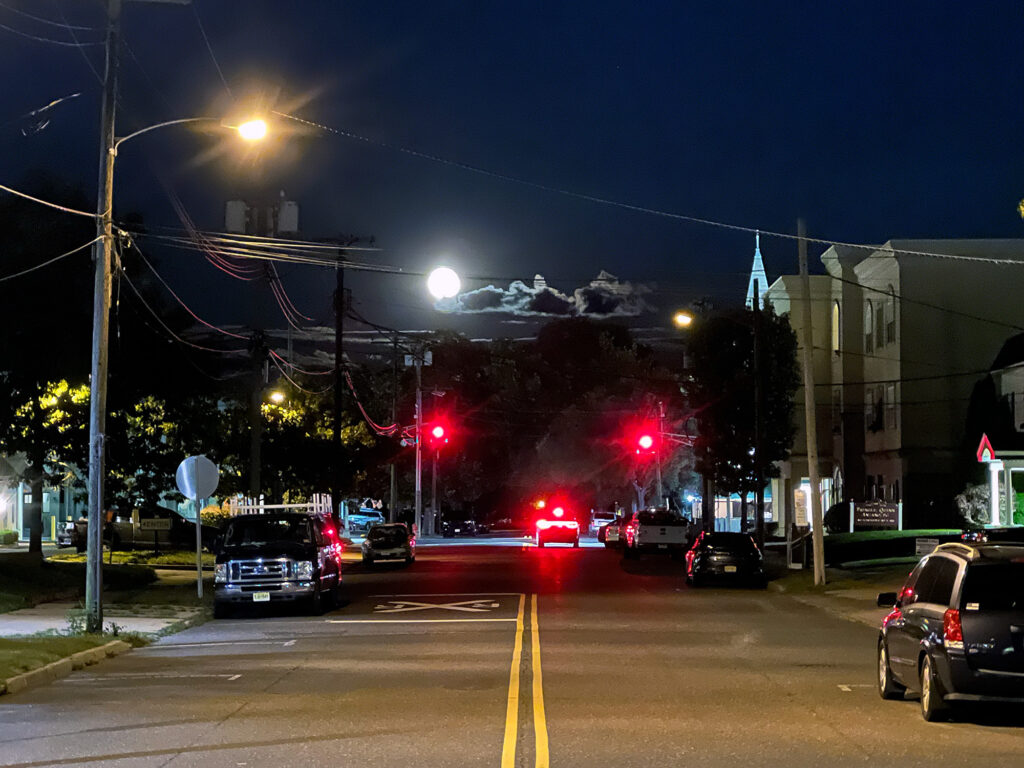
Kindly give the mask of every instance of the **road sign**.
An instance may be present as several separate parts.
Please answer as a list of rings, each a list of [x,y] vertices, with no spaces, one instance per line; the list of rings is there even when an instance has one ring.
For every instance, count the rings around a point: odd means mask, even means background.
[[[171,530],[171,518],[151,518],[149,519],[140,519],[138,527],[140,531],[167,531]]]
[[[219,471],[216,465],[205,456],[200,455],[188,457],[179,464],[176,474],[176,481],[179,491],[189,499],[194,500],[210,497],[217,488],[219,481]]]

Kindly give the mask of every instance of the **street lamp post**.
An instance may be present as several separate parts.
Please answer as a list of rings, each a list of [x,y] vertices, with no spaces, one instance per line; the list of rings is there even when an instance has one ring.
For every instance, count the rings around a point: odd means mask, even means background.
[[[201,117],[172,120],[146,127],[119,139],[115,135],[118,62],[117,54],[122,0],[108,0],[108,8],[101,134],[102,146],[101,150],[97,207],[97,232],[99,239],[94,247],[95,272],[93,306],[92,360],[90,381],[88,503],[86,591],[86,629],[90,632],[102,632],[102,540],[104,501],[105,430],[108,370],[109,318],[111,299],[111,265],[113,238],[113,194],[114,164],[119,146],[126,141],[159,128],[187,123],[219,121],[215,118]],[[266,134],[266,124],[258,119],[235,127],[244,138],[255,141]]]

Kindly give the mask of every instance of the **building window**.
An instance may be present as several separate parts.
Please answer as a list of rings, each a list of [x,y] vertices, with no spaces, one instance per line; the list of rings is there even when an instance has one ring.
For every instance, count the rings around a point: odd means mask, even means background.
[[[896,299],[894,286],[890,285],[888,289],[889,295],[886,302],[886,343],[895,343],[896,339]]]
[[[874,335],[876,348],[880,349],[886,344],[885,329],[886,320],[885,313],[886,311],[885,302],[877,302],[874,313],[875,317],[875,328]]]
[[[872,303],[868,301],[865,302],[864,319],[864,350],[865,354],[870,355],[874,350],[873,336],[874,318]]]
[[[885,429],[890,430],[895,430],[897,425],[896,398],[896,384],[887,384],[885,387]]]
[[[834,356],[839,356],[841,347],[841,310],[839,301],[834,301],[832,308],[831,339],[831,349]]]
[[[877,432],[884,429],[884,407],[883,400],[884,394],[883,387],[868,387],[865,392],[865,419],[866,429],[871,432]]]

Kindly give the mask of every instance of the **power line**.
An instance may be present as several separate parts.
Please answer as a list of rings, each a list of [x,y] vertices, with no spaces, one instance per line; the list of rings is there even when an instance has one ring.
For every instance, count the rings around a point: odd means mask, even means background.
[[[13,7],[0,1],[0,7],[11,13],[31,20],[46,25],[71,29],[80,31],[99,32],[100,30],[94,27],[84,26],[75,26],[71,25],[66,22],[58,22],[43,17],[37,16]]]
[[[0,29],[24,38],[32,40],[37,42],[65,47],[79,48],[103,45],[101,41],[91,42],[69,42],[31,34],[0,23]]]
[[[27,194],[6,186],[0,183],[0,190],[22,198],[63,212],[95,219],[99,218],[98,214],[78,210],[47,201]]]
[[[26,269],[0,278],[0,282],[4,282],[30,273],[43,268],[83,250],[89,247],[98,241],[102,239],[102,236],[97,236],[88,242],[42,263]]]
[[[202,22],[198,9],[198,0],[192,0],[192,6],[196,23],[208,50],[210,57],[227,92],[229,98],[234,99],[231,89],[227,82],[213,49]]]

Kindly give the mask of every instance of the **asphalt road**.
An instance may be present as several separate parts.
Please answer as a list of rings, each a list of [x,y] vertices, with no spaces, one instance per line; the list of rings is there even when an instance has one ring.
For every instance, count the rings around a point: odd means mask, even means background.
[[[1024,719],[1018,711],[988,710],[954,723],[926,724],[913,701],[883,703],[873,689],[875,632],[769,591],[687,588],[677,562],[653,557],[622,562],[616,553],[597,548],[461,545],[423,548],[411,568],[348,566],[348,605],[315,618],[282,611],[208,623],[47,686],[0,700],[0,765],[7,766],[432,766],[750,766],[795,767],[976,765],[1019,766],[1024,760]]]

